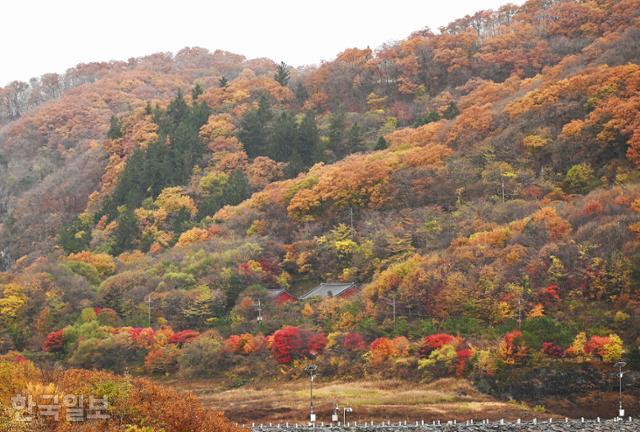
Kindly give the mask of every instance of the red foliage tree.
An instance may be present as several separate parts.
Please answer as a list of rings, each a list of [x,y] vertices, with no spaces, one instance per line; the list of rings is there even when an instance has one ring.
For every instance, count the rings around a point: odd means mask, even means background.
[[[52,332],[47,335],[43,344],[43,350],[47,352],[59,352],[63,350],[64,346],[64,329],[59,329],[59,330]]]
[[[321,353],[326,345],[327,341],[326,336],[321,333],[317,333],[291,326],[287,326],[277,331],[273,334],[271,347],[274,358],[280,363],[290,363],[293,359],[305,357],[312,357]]]
[[[434,334],[424,337],[421,342],[420,347],[420,354],[423,356],[428,356],[433,350],[440,349],[443,345],[450,344],[454,344],[456,340],[454,336],[447,334],[441,334]]]
[[[199,336],[199,332],[192,330],[185,330],[174,333],[168,340],[169,344],[183,345],[190,342],[194,339]]]
[[[468,361],[472,354],[472,350],[465,348],[457,351],[456,374],[460,376],[464,375],[468,362]]]
[[[272,352],[276,360],[280,363],[290,363],[294,357],[302,355],[304,343],[301,330],[298,327],[287,326],[273,333],[272,348]]]
[[[342,341],[342,347],[346,350],[351,352],[355,352],[362,351],[366,350],[367,345],[363,337],[360,333],[354,332],[348,332],[344,337]]]
[[[586,354],[599,356],[603,358],[604,348],[610,341],[609,337],[603,336],[592,336],[585,345],[584,350]]]
[[[544,354],[550,357],[555,358],[562,358],[564,355],[564,350],[560,347],[550,342],[544,342],[543,345],[543,350]]]
[[[560,301],[560,298],[558,292],[559,288],[557,284],[551,284],[546,287],[541,289],[539,293],[540,300],[547,306],[553,303]]]

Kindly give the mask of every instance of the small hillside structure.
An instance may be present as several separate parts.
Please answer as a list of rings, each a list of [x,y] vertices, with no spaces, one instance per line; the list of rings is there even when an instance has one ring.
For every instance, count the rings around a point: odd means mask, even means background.
[[[353,283],[322,283],[299,298],[302,300],[307,300],[316,297],[325,298],[330,297],[349,298],[358,293],[359,289],[357,285]]]
[[[298,300],[292,295],[284,289],[269,289],[267,295],[271,302],[276,305],[281,305],[290,302],[294,302]]]

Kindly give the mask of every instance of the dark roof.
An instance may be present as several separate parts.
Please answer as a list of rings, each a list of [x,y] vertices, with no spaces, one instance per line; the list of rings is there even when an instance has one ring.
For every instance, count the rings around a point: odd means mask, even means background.
[[[281,294],[281,293],[286,292],[284,289],[269,289],[267,293],[267,296],[270,298],[274,298]]]
[[[308,299],[314,297],[325,297],[338,296],[347,290],[355,286],[355,283],[322,283],[317,287],[308,292],[299,298],[303,300]]]

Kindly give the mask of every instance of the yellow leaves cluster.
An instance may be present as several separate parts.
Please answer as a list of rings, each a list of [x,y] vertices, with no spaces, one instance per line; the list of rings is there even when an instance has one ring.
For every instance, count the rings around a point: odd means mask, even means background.
[[[200,98],[208,103],[209,106],[217,110],[237,106],[244,104],[250,103],[252,98],[256,98],[260,93],[265,93],[278,103],[287,103],[293,100],[293,93],[288,87],[282,86],[272,78],[267,76],[256,76],[251,70],[245,70],[243,73],[229,83],[228,87],[210,87]]]
[[[318,177],[318,182],[296,192],[290,201],[287,209],[290,216],[297,221],[312,220],[328,207],[344,207],[351,206],[365,208],[381,208],[390,198],[387,188],[387,183],[392,172],[404,166],[421,167],[439,167],[444,158],[451,154],[451,150],[444,145],[434,144],[414,149],[379,152],[367,155],[352,155],[345,160],[329,166],[317,166],[312,169],[310,174]]]
[[[549,138],[539,135],[527,135],[523,140],[523,144],[526,148],[533,149],[538,149],[547,146],[550,142]]]
[[[189,230],[188,230],[181,234],[176,244],[176,247],[183,247],[190,244],[202,241],[208,240],[210,237],[210,233],[208,230],[201,228],[195,227]]]
[[[554,241],[561,239],[571,232],[571,225],[559,215],[554,207],[544,207],[534,213],[530,218],[535,222],[544,224],[548,232],[550,239]]]
[[[115,273],[116,267],[115,261],[111,255],[104,253],[93,253],[89,251],[84,251],[69,255],[68,259],[74,261],[83,262],[91,265],[96,268],[101,277],[109,276]]]
[[[176,214],[182,210],[187,210],[193,217],[197,212],[197,208],[193,199],[187,195],[184,194],[181,187],[177,186],[178,187],[170,187],[163,189],[155,201],[156,206],[160,209],[164,210],[168,215]]]
[[[0,296],[0,322],[15,319],[19,313],[26,304],[27,298],[25,297],[23,288],[19,285],[15,283],[9,283],[4,285],[0,285],[0,292],[3,296]]]
[[[138,250],[131,250],[133,251],[124,252],[117,256],[118,261],[125,265],[129,265],[134,264],[144,259],[146,256],[144,253]]]
[[[230,114],[223,113],[225,114],[214,114],[210,116],[207,123],[200,128],[199,136],[204,144],[209,145],[214,142],[217,138],[233,136],[236,130],[236,127]]]
[[[484,138],[491,129],[493,122],[492,104],[486,104],[481,106],[475,105],[465,110],[452,121],[454,122],[447,135],[446,142],[449,145],[455,145],[458,147],[463,147]]]
[[[248,166],[246,172],[250,185],[255,189],[262,189],[268,184],[283,177],[286,164],[282,162],[277,162],[265,156],[257,156]]]
[[[415,128],[403,128],[392,132],[386,135],[385,138],[391,148],[405,146],[419,146],[423,147],[436,142],[443,125],[441,122],[434,122]]]

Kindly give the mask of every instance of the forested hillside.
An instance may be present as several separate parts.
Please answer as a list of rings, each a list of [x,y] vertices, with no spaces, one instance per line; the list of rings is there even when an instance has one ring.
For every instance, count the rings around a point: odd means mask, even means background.
[[[32,358],[76,367],[219,376],[237,385],[257,376],[298,375],[304,362],[317,361],[326,375],[349,377],[379,374],[425,379],[445,375],[494,376],[512,368],[567,362],[611,363],[626,357],[632,367],[640,368],[640,25],[640,0],[531,0],[462,18],[435,32],[425,28],[377,50],[350,48],[318,67],[292,68],[285,63],[196,48],[106,64],[80,65],[64,74],[9,85],[0,92],[0,266],[0,354],[17,350]],[[356,282],[360,295],[276,304],[269,299],[269,289],[282,289],[299,296],[321,282]]]

